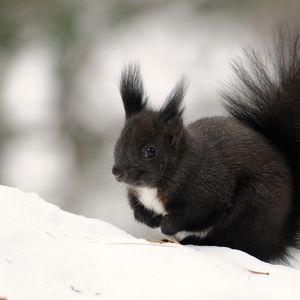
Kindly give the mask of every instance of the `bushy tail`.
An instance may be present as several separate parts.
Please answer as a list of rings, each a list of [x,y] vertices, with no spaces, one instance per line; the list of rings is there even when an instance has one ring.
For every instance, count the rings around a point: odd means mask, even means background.
[[[226,109],[232,116],[263,134],[268,139],[284,154],[290,165],[294,179],[295,193],[295,219],[299,227],[300,213],[300,44],[299,35],[293,35],[286,30],[281,30],[274,39],[273,45],[262,55],[253,50],[249,50],[245,51],[246,57],[246,63],[233,63],[234,70],[238,79],[232,88],[223,93]]]

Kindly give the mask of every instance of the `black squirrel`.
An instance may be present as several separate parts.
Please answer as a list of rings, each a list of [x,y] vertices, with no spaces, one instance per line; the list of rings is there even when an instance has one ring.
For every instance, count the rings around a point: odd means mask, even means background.
[[[226,246],[244,251],[266,261],[285,259],[289,254],[289,248],[298,246],[300,211],[300,53],[299,36],[278,34],[273,48],[268,48],[269,59],[267,61],[254,50],[246,51],[246,63],[233,63],[233,67],[238,80],[223,93],[224,104],[230,116],[202,118],[185,127],[182,117],[183,112],[182,103],[185,93],[185,83],[181,80],[171,92],[160,110],[153,110],[148,103],[148,98],[144,91],[139,65],[130,64],[122,71],[120,83],[120,91],[126,114],[125,124],[114,150],[115,163],[112,171],[118,181],[128,184],[128,198],[137,220],[151,227],[160,227],[164,234],[174,236],[183,244]]]

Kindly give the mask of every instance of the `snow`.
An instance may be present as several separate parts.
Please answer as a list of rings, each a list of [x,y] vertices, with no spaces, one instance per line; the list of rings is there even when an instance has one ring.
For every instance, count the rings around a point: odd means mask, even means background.
[[[0,296],[8,300],[99,299],[152,299],[172,299],[177,300],[211,299],[249,300],[260,299],[299,299],[300,291],[300,271],[289,267],[264,263],[245,253],[227,248],[182,246],[175,244],[158,244],[135,238],[114,226],[100,220],[90,219],[63,211],[39,198],[36,194],[27,194],[16,189],[0,185]]]

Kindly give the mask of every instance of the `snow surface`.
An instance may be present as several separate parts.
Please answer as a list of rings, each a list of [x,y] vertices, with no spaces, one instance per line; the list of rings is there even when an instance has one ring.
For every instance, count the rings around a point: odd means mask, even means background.
[[[97,299],[144,299],[178,299],[182,300],[209,299],[247,300],[262,299],[300,299],[300,271],[288,267],[264,263],[240,251],[227,248],[209,247],[190,247],[173,244],[157,244],[135,238],[114,226],[99,220],[86,218],[63,211],[57,207],[44,201],[34,194],[27,194],[13,188],[0,186],[0,297],[10,300]]]

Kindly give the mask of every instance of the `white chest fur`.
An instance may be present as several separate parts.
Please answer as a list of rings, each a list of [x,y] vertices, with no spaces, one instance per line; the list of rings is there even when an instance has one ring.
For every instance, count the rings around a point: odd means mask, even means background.
[[[165,215],[166,213],[165,209],[161,201],[158,199],[157,194],[157,189],[155,188],[142,187],[144,188],[137,187],[139,188],[135,188],[138,193],[139,198],[138,196],[140,202],[148,209],[153,211],[159,214]]]

